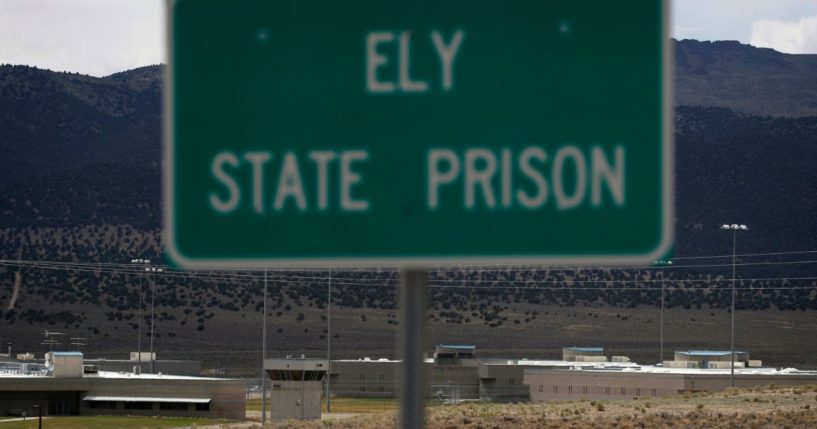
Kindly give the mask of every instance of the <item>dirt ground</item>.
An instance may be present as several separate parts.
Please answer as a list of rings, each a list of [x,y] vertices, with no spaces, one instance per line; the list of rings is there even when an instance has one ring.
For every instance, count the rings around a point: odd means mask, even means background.
[[[768,387],[753,389],[737,389],[719,393],[703,393],[668,396],[657,398],[635,398],[619,401],[574,401],[543,403],[505,404],[477,403],[431,407],[427,409],[427,427],[431,429],[482,428],[495,429],[551,428],[555,429],[578,428],[768,428],[817,428],[817,386],[792,387]],[[308,422],[287,421],[266,426],[272,428],[310,429],[315,428],[391,428],[396,426],[396,412],[386,412],[358,416],[345,419]]]

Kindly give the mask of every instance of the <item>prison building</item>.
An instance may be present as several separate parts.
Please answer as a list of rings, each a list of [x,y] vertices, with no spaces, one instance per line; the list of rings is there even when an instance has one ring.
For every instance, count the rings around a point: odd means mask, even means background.
[[[689,350],[685,351],[675,351],[673,361],[664,361],[662,366],[673,368],[710,368],[714,369],[731,368],[732,355],[732,351],[704,350]],[[749,352],[741,351],[734,351],[735,367],[762,367],[762,362],[758,360],[749,360]]]
[[[83,365],[94,365],[99,371],[149,373],[151,368],[151,356],[153,359],[153,372],[158,373],[174,375],[197,376],[202,375],[201,362],[197,360],[178,360],[156,359],[156,353],[142,352],[140,361],[140,354],[136,352],[132,352],[129,359],[118,359],[96,358],[93,359],[83,358]],[[31,353],[17,354],[17,359],[11,361],[16,362],[21,361],[41,363],[45,364],[45,359],[35,359],[35,355]]]
[[[357,360],[338,360],[332,361],[330,383],[332,394],[336,396],[353,397],[394,398],[399,393],[401,364],[401,360],[377,359],[364,358]],[[478,362],[462,363],[458,365],[436,365],[433,358],[426,358],[423,367],[429,397],[444,400],[458,401],[464,399],[477,399],[479,395]]]
[[[529,388],[531,401],[538,402],[554,400],[595,399],[611,400],[638,397],[651,397],[688,392],[721,391],[730,386],[730,369],[669,368],[652,366],[638,366],[634,368],[593,367],[566,369],[524,369],[524,382]],[[781,370],[770,368],[742,368],[735,371],[735,387],[750,387],[772,383],[783,385],[817,384],[817,371]]]
[[[46,364],[28,363],[4,363],[0,370],[0,415],[35,415],[33,405],[40,405],[45,415],[117,415],[180,416],[210,418],[245,419],[245,394],[246,386],[244,380],[195,377],[173,375],[99,371],[94,365],[84,365],[82,352],[54,352],[47,355]]]
[[[313,419],[319,419],[321,415],[321,400],[324,380],[329,363],[326,359],[282,358],[280,359],[264,359],[264,369],[271,381],[269,404],[270,414],[273,421],[288,419],[308,420]]]
[[[149,359],[144,359],[140,361],[136,359],[127,360],[123,359],[110,359],[101,358],[97,359],[85,359],[85,365],[95,365],[100,371],[119,372],[132,372],[136,367],[138,373],[149,373],[151,367]],[[172,375],[197,376],[201,375],[201,362],[197,360],[178,360],[158,359],[154,361],[153,372]]]
[[[608,361],[601,347],[564,347],[562,360],[505,359],[478,357],[474,346],[437,345],[433,357],[425,360],[424,369],[429,388],[427,396],[444,400],[479,399],[487,401],[504,402],[537,400],[591,398],[620,399],[635,396],[656,396],[700,389],[707,390],[721,390],[727,386],[723,381],[723,374],[729,375],[729,352],[711,352],[681,351],[676,353],[677,360],[664,362],[664,366],[644,366],[631,362],[627,356],[614,356]],[[331,391],[333,396],[388,398],[395,397],[399,391],[400,360],[362,358],[355,360],[336,360],[331,362]],[[773,382],[776,376],[782,377],[783,383],[796,382],[800,378],[817,384],[813,373],[793,370],[778,372],[769,368],[759,368],[761,361],[750,361],[746,352],[737,352],[736,356],[741,362],[737,372],[743,386],[751,386]],[[705,359],[706,366],[690,373],[704,363],[697,359]],[[750,367],[744,368],[746,362]]]
[[[528,368],[559,368],[566,369],[571,367],[600,365],[606,362],[581,361],[547,360],[511,360],[499,358],[478,357],[475,346],[465,346],[441,344],[436,346],[433,357],[425,359],[424,368],[429,397],[454,402],[466,399],[479,399],[500,402],[523,401],[529,400],[529,387],[523,383],[524,370]],[[400,360],[362,358],[354,360],[334,360],[331,364],[330,377],[331,391],[334,396],[357,397],[394,398],[399,392]],[[606,363],[613,366],[638,366],[628,362],[618,363]],[[593,350],[592,356],[597,357],[597,351]]]
[[[429,397],[455,401],[463,399],[477,399],[479,395],[478,366],[479,362],[476,358],[476,347],[471,345],[436,345],[433,357],[424,359],[424,371]],[[331,364],[330,384],[333,395],[353,397],[370,397],[393,398],[399,393],[401,360],[373,359],[365,357],[361,359],[347,360],[333,360]]]
[[[508,402],[527,401],[529,397],[528,387],[522,383],[525,368],[536,367],[523,361],[504,360],[506,361],[488,362],[484,362],[480,363],[478,371],[479,381],[479,398],[486,401],[499,402]]]
[[[467,362],[476,360],[476,346],[472,345],[449,345],[442,344],[435,346],[434,359],[436,365],[445,366],[456,365],[460,365]]]
[[[560,360],[501,360],[497,360],[481,362],[479,366],[479,397],[483,400],[497,402],[518,402],[530,400],[530,387],[523,382],[527,370],[533,369],[562,370],[586,368],[635,368],[639,366],[629,362],[612,363],[604,362],[580,362]]]
[[[441,344],[436,345],[431,365],[431,377],[429,387],[431,396],[441,400],[447,400],[453,402],[457,402],[464,399],[479,399],[479,390],[478,373],[479,363],[475,345],[462,345]]]
[[[604,354],[604,347],[586,347],[570,346],[568,347],[563,347],[562,352],[562,360],[570,362],[606,362],[607,358]]]
[[[331,365],[329,382],[331,391],[334,396],[357,397],[392,398],[396,397],[399,384],[399,373],[401,366],[401,360],[381,359],[373,359],[367,357],[360,359],[352,359],[332,360]],[[429,371],[431,367],[427,361],[424,365],[427,381],[430,376]]]

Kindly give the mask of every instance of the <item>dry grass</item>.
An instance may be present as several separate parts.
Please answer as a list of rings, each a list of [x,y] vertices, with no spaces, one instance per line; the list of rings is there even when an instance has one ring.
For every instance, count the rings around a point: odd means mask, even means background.
[[[736,428],[740,427],[755,428],[813,428],[817,426],[817,386],[783,387],[768,386],[763,388],[734,390],[716,393],[678,395],[659,398],[639,398],[621,401],[573,401],[546,403],[505,404],[477,403],[427,408],[427,427],[440,429],[477,428],[519,429],[528,428],[578,429],[597,428]],[[276,428],[310,429],[331,427],[340,429],[367,428],[385,429],[396,427],[396,415],[393,411],[377,414],[362,415],[350,419],[312,422],[284,422],[269,426]]]
[[[398,408],[397,400],[393,398],[363,398],[341,397],[332,398],[331,408],[333,413],[352,413],[356,414],[371,413],[380,413],[388,411],[394,411]],[[259,412],[258,416],[260,416],[261,406],[261,399],[251,399],[246,401],[246,410],[249,412]],[[321,410],[326,410],[326,400],[322,399]]]

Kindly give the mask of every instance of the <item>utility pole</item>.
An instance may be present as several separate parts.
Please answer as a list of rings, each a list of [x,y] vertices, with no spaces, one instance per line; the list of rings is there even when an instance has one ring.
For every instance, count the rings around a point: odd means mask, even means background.
[[[138,369],[140,375],[142,370],[141,364],[142,358],[141,340],[142,336],[143,310],[143,298],[142,279],[143,277],[140,272],[139,279],[139,305],[138,328],[137,356],[138,362]]]
[[[142,283],[143,279],[142,270],[140,270],[138,275],[139,279],[139,314],[138,318],[137,351],[137,358],[139,375],[142,371],[142,351],[141,346],[143,314],[143,290]],[[139,258],[137,259],[132,259],[130,263],[149,265],[151,260],[149,260]]]
[[[659,359],[658,363],[663,365],[664,347],[664,321],[665,299],[665,270],[668,265],[672,265],[672,260],[659,260],[654,263],[661,266],[661,292],[660,315],[660,322]]]
[[[731,354],[730,379],[731,387],[735,387],[734,375],[735,357],[734,335],[735,313],[735,307],[736,293],[735,289],[736,273],[736,230],[733,230],[733,246],[732,265],[731,310]]]
[[[731,360],[730,381],[731,387],[735,387],[734,373],[735,361],[735,349],[734,345],[735,329],[735,320],[736,282],[736,234],[738,230],[747,231],[750,229],[745,224],[735,224],[729,225],[725,224],[720,227],[723,230],[731,230],[733,236],[732,245],[733,243],[732,266],[732,279],[731,320]]]
[[[150,373],[154,374],[155,357],[154,352],[155,319],[155,305],[156,285],[156,281],[154,277],[150,276],[150,273],[159,273],[163,271],[161,268],[150,267],[146,267],[144,271],[147,271],[151,282],[151,313],[150,336]]]

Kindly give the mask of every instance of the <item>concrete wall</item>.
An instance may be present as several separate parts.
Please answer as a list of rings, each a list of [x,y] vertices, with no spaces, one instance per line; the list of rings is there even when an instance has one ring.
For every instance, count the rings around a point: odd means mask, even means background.
[[[53,366],[53,377],[64,377],[68,378],[73,377],[82,377],[83,373],[83,358],[82,354],[76,353],[67,354],[54,352],[56,353],[50,353],[50,357],[49,359]]]
[[[474,365],[468,365],[466,366],[432,366],[431,384],[429,388],[432,397],[457,401],[464,399],[479,399],[479,389],[478,366]]]
[[[492,365],[488,364],[484,364],[479,367],[479,398],[488,401],[502,402],[529,401],[529,387],[523,383],[525,369],[534,367],[529,365],[503,364]]]
[[[709,355],[705,354],[687,354],[683,352],[674,352],[674,361],[693,361],[699,363],[699,367],[704,368],[708,366],[703,363],[710,362],[731,362],[731,353],[727,352],[724,354]],[[748,362],[749,358],[748,352],[735,351],[735,362]]]
[[[578,350],[568,347],[564,347],[562,350],[562,360],[567,361],[582,361],[585,359],[580,359],[578,358],[597,357],[604,357],[603,349],[598,351],[582,350]]]
[[[139,415],[167,415],[212,417],[234,419],[244,419],[246,408],[246,384],[243,380],[213,379],[162,379],[158,380],[149,378],[129,379],[106,379],[100,378],[92,381],[88,395],[108,396],[124,396],[210,398],[209,410],[196,410],[195,405],[186,410],[172,411],[161,410],[159,405],[155,403],[151,410],[127,410],[126,414]],[[82,401],[81,414],[121,414],[121,412],[112,413],[107,410],[91,409],[87,401]]]
[[[631,372],[613,372],[527,369],[524,373],[524,382],[529,388],[530,400],[537,402],[551,400],[586,399],[625,399],[637,396],[653,397],[676,393],[684,389],[683,376],[674,374],[646,374]]]
[[[156,360],[156,354],[154,351],[153,353],[149,352],[130,352],[130,360],[133,361],[150,361],[151,359]]]
[[[321,400],[323,383],[320,381],[285,381],[271,380],[270,404],[271,417],[273,421],[278,421],[288,419],[309,420],[320,419],[321,415]]]
[[[652,397],[691,391],[720,391],[730,386],[730,374],[690,374],[590,371],[544,370],[529,369],[524,372],[524,383],[529,386],[530,398],[534,402],[554,400],[591,399],[628,399],[634,397]],[[772,383],[784,385],[811,384],[817,383],[817,377],[805,375],[736,375],[736,387],[751,387]]]
[[[771,384],[782,385],[794,385],[817,384],[817,376],[791,374],[779,375],[744,375],[736,374],[735,379],[735,386],[741,388],[760,386]],[[693,374],[684,377],[684,391],[721,391],[731,386],[729,374]]]
[[[53,392],[9,391],[0,391],[0,417],[13,415],[18,416],[23,412],[28,416],[37,416],[39,412],[32,407],[38,404],[42,409],[42,415],[77,415],[79,408],[79,400],[76,392]]]
[[[401,362],[395,361],[333,361],[331,365],[331,375],[330,385],[333,395],[348,397],[380,397],[391,398],[396,396],[396,387],[399,383],[399,378]],[[425,364],[426,371],[430,372],[432,364]]]
[[[401,362],[395,361],[337,361],[332,363],[331,370],[331,390],[334,396],[355,397],[393,398],[399,393]],[[454,399],[475,399],[479,397],[479,383],[477,362],[472,360],[461,360],[459,365],[435,365],[430,362],[424,364],[425,375],[428,387],[428,394],[431,398]]]

